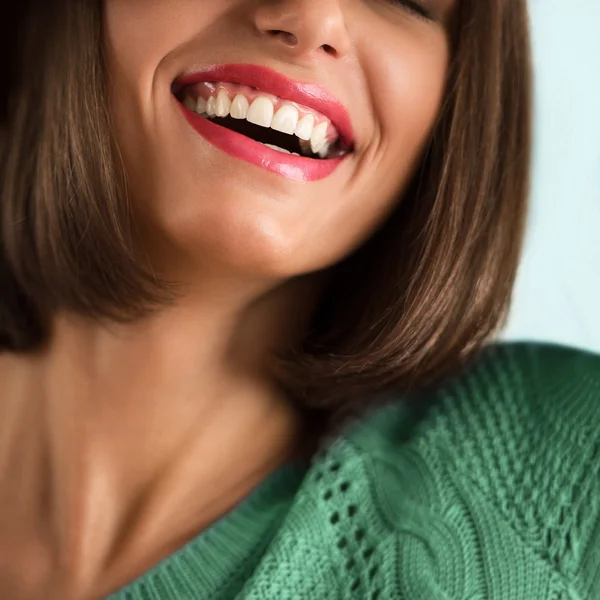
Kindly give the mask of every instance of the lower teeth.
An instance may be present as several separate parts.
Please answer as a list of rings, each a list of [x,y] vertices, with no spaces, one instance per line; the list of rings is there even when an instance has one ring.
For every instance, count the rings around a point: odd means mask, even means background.
[[[294,153],[289,151],[286,149],[271,144],[263,143],[265,146],[276,151],[291,155],[300,156],[298,153]]]

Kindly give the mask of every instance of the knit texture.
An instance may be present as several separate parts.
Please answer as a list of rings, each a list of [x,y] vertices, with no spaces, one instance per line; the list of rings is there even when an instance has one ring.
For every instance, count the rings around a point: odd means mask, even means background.
[[[490,346],[472,366],[435,390],[395,399],[354,425],[315,458],[308,472],[290,464],[272,475],[231,513],[128,587],[113,595],[111,600],[299,600],[352,599],[386,600],[600,600],[600,357],[587,352],[546,344],[523,343]]]

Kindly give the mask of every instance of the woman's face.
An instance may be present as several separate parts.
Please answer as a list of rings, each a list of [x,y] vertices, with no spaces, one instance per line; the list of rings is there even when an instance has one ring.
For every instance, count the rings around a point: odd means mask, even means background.
[[[418,163],[442,104],[449,61],[449,25],[456,0],[133,0],[104,0],[104,30],[111,105],[119,149],[126,169],[133,208],[153,237],[145,242],[150,253],[159,247],[201,264],[217,263],[243,273],[271,277],[289,277],[331,266],[361,244],[391,212]],[[296,156],[265,146],[264,141],[303,155]]]

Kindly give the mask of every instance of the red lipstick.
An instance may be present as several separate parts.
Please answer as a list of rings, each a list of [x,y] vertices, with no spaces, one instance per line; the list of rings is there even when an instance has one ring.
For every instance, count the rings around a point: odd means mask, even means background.
[[[252,87],[285,100],[297,103],[319,112],[329,119],[338,132],[342,146],[351,150],[354,142],[354,135],[349,115],[343,105],[329,92],[316,84],[296,82],[271,69],[255,65],[234,64],[213,66],[182,75],[173,84],[174,95],[180,92],[184,87],[202,82],[212,82],[235,83]],[[222,126],[195,113],[178,102],[184,116],[190,125],[205,139],[228,154],[292,179],[302,181],[316,181],[331,175],[343,161],[346,156],[328,159],[316,159],[286,154],[270,148],[248,137]]]

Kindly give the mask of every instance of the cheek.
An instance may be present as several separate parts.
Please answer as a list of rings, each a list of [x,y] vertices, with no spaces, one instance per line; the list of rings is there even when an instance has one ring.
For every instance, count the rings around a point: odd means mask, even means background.
[[[377,47],[377,53],[372,54],[367,61],[372,99],[378,132],[380,161],[383,169],[392,164],[396,175],[391,177],[400,188],[419,160],[424,146],[429,139],[439,113],[445,92],[450,54],[449,41],[446,33],[440,28],[431,26],[422,31],[418,30],[399,35],[395,32],[381,36],[381,42]]]
[[[155,152],[161,141],[156,139],[156,90],[169,84],[156,78],[172,55],[194,38],[206,23],[216,18],[215,13],[223,8],[207,0],[105,0],[103,15],[104,47],[106,59],[111,112],[115,125],[116,140],[123,155],[130,179],[147,179],[148,162],[151,158],[150,153]]]
[[[142,181],[144,166],[150,158],[146,153],[151,147],[146,139],[149,131],[147,125],[150,106],[146,99],[150,96],[152,87],[152,78],[168,40],[160,39],[166,34],[161,35],[156,20],[158,2],[154,0],[104,0],[104,50],[107,68],[107,86],[109,94],[110,111],[114,125],[115,140],[124,163],[130,184],[137,190],[137,182]],[[144,10],[144,4],[149,5],[150,10]],[[153,38],[157,43],[151,44]]]
[[[104,38],[108,52],[118,57],[123,68],[136,74],[140,77],[151,80],[157,66],[164,57],[193,38],[205,23],[209,23],[215,19],[227,0],[217,3],[210,0],[104,0],[103,22]]]
[[[378,54],[371,54],[364,62],[368,86],[371,91],[370,108],[373,114],[374,135],[360,160],[360,177],[342,202],[322,225],[321,237],[328,240],[339,258],[364,242],[397,206],[404,191],[420,162],[438,117],[445,93],[449,56],[449,51],[446,38],[438,32],[427,40],[429,51],[424,51],[422,38],[416,42],[407,36],[404,40],[396,34],[387,43],[380,44]]]

